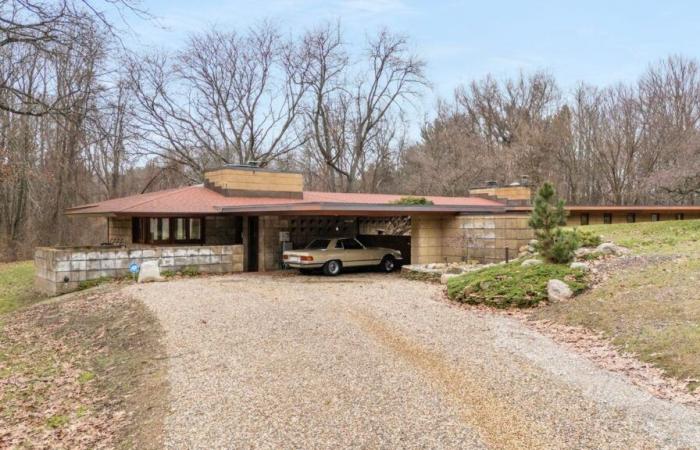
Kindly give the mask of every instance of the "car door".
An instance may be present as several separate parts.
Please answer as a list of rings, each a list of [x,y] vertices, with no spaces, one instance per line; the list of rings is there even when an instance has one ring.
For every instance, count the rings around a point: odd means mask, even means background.
[[[362,265],[362,260],[364,257],[364,247],[355,240],[353,239],[338,239],[338,246],[342,247],[342,264],[348,267]]]
[[[376,264],[379,261],[375,261],[376,258],[371,249],[367,249],[362,243],[353,238],[339,240],[343,246],[344,258],[349,262],[345,265],[356,266],[363,266]]]

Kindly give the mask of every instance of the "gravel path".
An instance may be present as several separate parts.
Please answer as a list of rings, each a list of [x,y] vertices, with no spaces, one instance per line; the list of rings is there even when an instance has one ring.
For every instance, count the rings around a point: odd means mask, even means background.
[[[696,448],[700,442],[700,411],[657,399],[631,385],[618,375],[606,372],[510,318],[459,309],[439,300],[440,287],[381,274],[353,274],[340,277],[241,275],[132,286],[125,288],[155,311],[167,332],[172,411],[166,422],[166,445],[171,448],[560,448]]]

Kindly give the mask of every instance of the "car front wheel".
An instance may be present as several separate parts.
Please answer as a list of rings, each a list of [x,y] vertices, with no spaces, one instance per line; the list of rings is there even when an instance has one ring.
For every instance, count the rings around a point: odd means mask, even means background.
[[[342,266],[340,262],[336,260],[331,260],[333,261],[328,261],[323,267],[323,271],[325,275],[334,276],[340,274],[341,270],[342,270]]]
[[[396,263],[395,258],[389,255],[388,255],[383,258],[383,259],[380,265],[381,270],[388,273],[388,272],[392,272],[395,268],[396,267]]]

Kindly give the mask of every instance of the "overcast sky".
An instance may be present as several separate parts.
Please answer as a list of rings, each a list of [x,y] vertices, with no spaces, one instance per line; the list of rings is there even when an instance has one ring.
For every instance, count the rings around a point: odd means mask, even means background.
[[[265,19],[272,19],[287,31],[294,32],[324,21],[340,19],[349,42],[360,45],[365,34],[383,27],[408,35],[416,52],[425,59],[434,90],[425,100],[426,105],[433,103],[437,95],[449,96],[456,85],[492,73],[499,77],[516,75],[520,69],[527,71],[543,69],[552,73],[566,91],[580,81],[603,85],[636,79],[649,63],[674,53],[700,58],[700,1],[618,1],[614,0],[550,1],[482,1],[341,0],[329,1],[316,0],[222,1],[200,0],[143,0],[143,6],[158,19],[153,22],[137,21],[132,26],[135,45],[175,47],[190,33],[216,26],[221,29],[243,28]]]

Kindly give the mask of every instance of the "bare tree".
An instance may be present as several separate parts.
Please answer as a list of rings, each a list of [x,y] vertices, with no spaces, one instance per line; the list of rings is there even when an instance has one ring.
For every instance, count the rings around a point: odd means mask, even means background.
[[[364,59],[353,65],[343,43],[339,26],[328,25],[307,34],[304,40],[304,54],[310,61],[309,81],[310,91],[303,133],[308,137],[307,155],[315,161],[317,167],[323,174],[326,188],[330,190],[354,191],[357,187],[357,182],[365,171],[391,158],[391,141],[402,136],[396,118],[407,104],[418,96],[422,88],[427,85],[423,61],[410,54],[406,38],[383,31],[368,41]]]
[[[22,115],[39,116],[51,113],[64,113],[58,106],[64,106],[66,97],[75,94],[71,92],[63,92],[59,95],[56,90],[51,96],[40,96],[22,83],[23,77],[21,72],[27,64],[36,64],[57,58],[71,51],[75,51],[76,43],[97,26],[116,37],[114,25],[107,18],[107,13],[101,6],[117,11],[128,10],[146,17],[145,11],[138,9],[135,0],[107,0],[94,2],[87,0],[62,0],[47,2],[39,0],[0,0],[0,56],[13,62],[4,66],[0,76],[0,109]],[[48,86],[56,86],[57,81],[50,72],[45,72],[43,82]]]
[[[306,90],[306,64],[292,41],[282,39],[271,24],[265,23],[242,35],[232,32],[225,33],[216,31],[192,36],[186,47],[171,58],[166,55],[157,55],[142,59],[133,59],[131,67],[131,80],[138,106],[139,116],[146,152],[191,168],[197,177],[209,165],[244,162],[254,160],[264,165],[300,147],[303,142],[293,131],[293,126],[300,111],[300,104]]]

